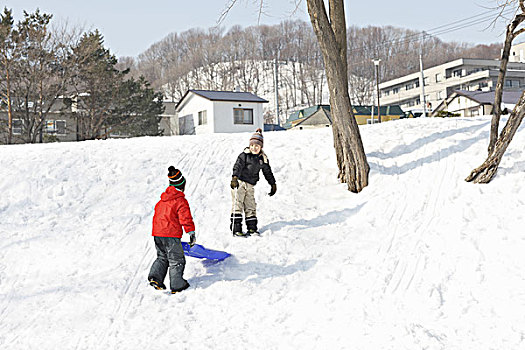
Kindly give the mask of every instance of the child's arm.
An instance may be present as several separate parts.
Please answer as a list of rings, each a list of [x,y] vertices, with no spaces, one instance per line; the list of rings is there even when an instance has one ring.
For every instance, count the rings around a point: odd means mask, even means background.
[[[243,168],[245,167],[246,159],[244,152],[238,156],[238,157],[233,167],[233,172],[232,176],[236,176],[237,178],[239,177],[241,173]]]
[[[264,163],[263,161],[262,170],[263,174],[268,183],[273,186],[274,185],[276,184],[276,180],[275,179],[268,160],[266,157]]]
[[[190,209],[189,204],[185,198],[183,198],[183,200],[177,211],[177,214],[179,219],[179,223],[184,227],[184,231],[187,233],[192,232],[190,231],[195,231],[195,227],[191,213]]]

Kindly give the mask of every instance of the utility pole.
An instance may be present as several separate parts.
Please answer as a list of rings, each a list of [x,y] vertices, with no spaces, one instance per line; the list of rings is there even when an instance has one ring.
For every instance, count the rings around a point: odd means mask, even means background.
[[[420,101],[422,101],[423,107],[423,117],[427,117],[426,108],[426,100],[424,86],[424,76],[423,69],[422,50],[422,45],[421,43],[420,50],[419,60],[420,66],[420,74],[421,74],[420,78],[421,94]]]
[[[278,61],[277,56],[274,61],[274,68],[275,96],[275,114],[278,127],[279,125],[280,127],[279,108],[279,95],[278,90],[279,86],[278,77]]]
[[[381,60],[379,59],[374,59],[373,61],[375,66],[375,70],[376,86],[377,101],[378,111],[378,122],[381,123],[380,101],[379,81],[379,64]]]

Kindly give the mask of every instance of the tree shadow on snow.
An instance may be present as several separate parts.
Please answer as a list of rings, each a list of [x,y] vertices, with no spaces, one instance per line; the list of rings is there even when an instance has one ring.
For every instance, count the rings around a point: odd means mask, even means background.
[[[487,131],[469,139],[459,141],[459,142],[446,148],[436,148],[436,151],[429,155],[409,162],[402,165],[384,166],[378,163],[371,161],[369,161],[370,168],[375,170],[382,174],[397,175],[403,174],[420,166],[427,163],[431,163],[448,157],[454,154],[459,154],[477,143],[481,140],[488,140],[489,132]],[[407,152],[397,153],[391,152],[386,154],[391,154],[392,159],[403,153],[411,153]],[[425,143],[418,145],[418,147],[426,147]],[[389,157],[383,156],[381,157],[385,159]],[[427,142],[431,142],[433,140],[427,140]],[[482,161],[481,157],[479,161]]]
[[[497,173],[498,175],[513,174],[521,173],[525,171],[525,161],[516,161],[512,166],[508,167],[499,167]]]
[[[411,153],[435,141],[455,135],[459,134],[472,133],[484,128],[491,122],[488,121],[481,124],[462,128],[436,132],[432,134],[418,139],[407,145],[403,144],[395,147],[389,152],[372,152],[367,154],[367,157],[373,157],[384,160]],[[479,135],[475,137],[475,139],[486,138],[489,136],[484,134],[483,136]]]
[[[207,275],[189,279],[190,284],[200,288],[206,288],[217,282],[227,281],[240,281],[259,284],[265,279],[291,275],[297,272],[303,272],[309,270],[316,264],[317,260],[301,260],[291,265],[285,266],[251,261],[246,263],[240,263],[233,255],[222,262],[216,263],[212,263],[204,261],[203,263],[207,271]]]
[[[341,210],[332,211],[312,219],[303,219],[283,221],[278,221],[261,227],[259,231],[263,232],[267,230],[277,231],[287,226],[295,226],[294,229],[306,229],[324,226],[328,224],[333,224],[342,223],[349,219],[353,215],[357,214],[366,203],[366,202],[360,204],[353,208],[349,208]]]

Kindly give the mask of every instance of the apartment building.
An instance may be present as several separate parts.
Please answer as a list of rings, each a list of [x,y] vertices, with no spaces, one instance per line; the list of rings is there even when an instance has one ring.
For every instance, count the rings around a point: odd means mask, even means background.
[[[476,59],[462,58],[423,70],[425,99],[427,103],[426,110],[431,111],[456,90],[477,91],[490,91],[495,89],[498,77],[500,64],[500,60]],[[423,109],[423,99],[421,85],[421,73],[417,72],[409,75],[385,82],[379,84],[381,105],[400,105],[405,112],[420,113]],[[509,62],[504,86],[504,90],[523,90],[525,86],[525,63],[519,62]]]

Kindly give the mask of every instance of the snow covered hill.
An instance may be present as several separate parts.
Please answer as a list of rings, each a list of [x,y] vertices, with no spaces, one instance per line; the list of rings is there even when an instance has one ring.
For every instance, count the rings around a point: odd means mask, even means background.
[[[251,134],[162,137],[36,145],[0,146],[0,349],[342,349],[525,349],[525,132],[521,129],[511,144],[494,181],[488,185],[468,184],[463,179],[484,160],[490,125],[489,117],[473,119],[415,119],[360,126],[371,169],[369,186],[361,194],[351,194],[338,182],[330,129],[265,133],[265,147],[279,187],[275,197],[266,196],[270,186],[263,180],[255,187],[262,237],[233,238],[228,229],[231,204],[229,186],[232,164]],[[145,281],[156,252],[150,235],[153,208],[167,184],[167,166],[180,167],[188,182],[186,193],[196,222],[198,243],[232,253],[233,257],[215,265],[188,257],[185,275],[192,287],[177,296],[154,290]]]

